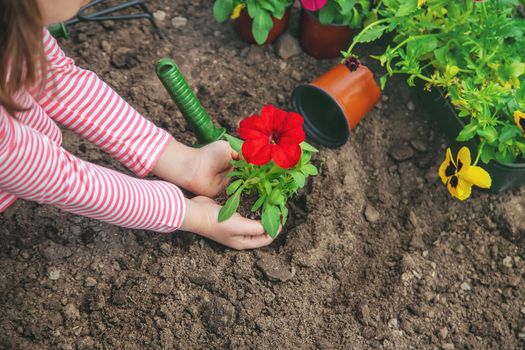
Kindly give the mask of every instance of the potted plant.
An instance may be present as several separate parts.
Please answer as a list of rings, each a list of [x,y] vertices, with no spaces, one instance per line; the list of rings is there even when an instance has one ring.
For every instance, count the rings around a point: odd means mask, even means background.
[[[242,196],[251,197],[255,200],[251,208],[252,212],[259,213],[264,230],[274,239],[277,235],[280,227],[286,224],[288,214],[287,201],[296,195],[297,191],[305,186],[307,177],[318,174],[316,167],[310,163],[311,155],[318,151],[304,141],[303,118],[297,113],[289,113],[269,105],[263,108],[260,115],[255,115],[242,120],[238,129],[238,133],[241,139],[226,135],[231,147],[242,155],[242,159],[233,162],[234,170],[226,175],[233,180],[227,188],[228,199],[219,214],[219,221],[225,221],[234,214],[238,208]]]
[[[438,99],[430,99],[435,111],[439,111],[438,119],[448,130],[459,144],[454,148],[460,148],[456,160],[449,149],[440,170],[440,177],[453,196],[462,200],[468,198],[471,186],[476,185],[497,192],[525,183],[525,146],[523,114],[525,110],[525,47],[524,42],[525,20],[517,15],[518,0],[498,1],[467,0],[448,2],[437,0],[387,0],[380,2],[375,10],[381,16],[355,37],[353,43],[344,54],[345,60],[355,57],[353,51],[356,44],[375,40],[392,31],[395,35],[393,44],[387,46],[383,53],[374,56],[387,70],[380,80],[383,88],[388,78],[395,74],[406,74],[408,84],[413,87],[419,80],[426,90],[431,90]],[[470,152],[476,152],[474,164],[470,166]],[[475,165],[481,161],[488,172]],[[475,169],[465,175],[465,169]]]
[[[219,22],[223,22],[231,18],[235,29],[242,38],[249,43],[256,43],[260,45],[269,44],[275,41],[286,28],[293,0],[267,0],[263,1],[251,0],[215,0],[213,8],[213,12],[215,19]]]
[[[320,59],[338,57],[343,49],[347,48],[351,40],[355,29],[360,28],[364,20],[369,14],[370,4],[370,0],[301,0],[302,9],[300,20],[300,32],[299,34],[301,46],[305,52],[314,57]]]

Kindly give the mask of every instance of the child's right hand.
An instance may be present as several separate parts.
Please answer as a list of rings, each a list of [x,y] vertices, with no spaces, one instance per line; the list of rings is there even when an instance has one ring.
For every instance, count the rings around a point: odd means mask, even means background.
[[[253,220],[247,219],[236,213],[229,219],[220,223],[218,221],[218,215],[221,207],[209,198],[201,196],[190,199],[186,199],[186,214],[181,229],[185,231],[193,232],[213,240],[224,245],[238,250],[259,248],[268,245],[272,243],[272,239],[265,231],[260,222]]]

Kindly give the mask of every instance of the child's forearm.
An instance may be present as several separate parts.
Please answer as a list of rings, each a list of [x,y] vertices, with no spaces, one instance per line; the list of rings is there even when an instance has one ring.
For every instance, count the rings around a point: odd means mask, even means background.
[[[189,184],[194,175],[195,163],[199,159],[197,156],[198,150],[187,146],[175,140],[172,140],[161,155],[152,169],[152,173],[165,180],[187,189]]]

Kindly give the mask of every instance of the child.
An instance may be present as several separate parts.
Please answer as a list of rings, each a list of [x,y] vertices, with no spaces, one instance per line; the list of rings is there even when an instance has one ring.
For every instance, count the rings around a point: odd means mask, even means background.
[[[230,161],[239,157],[223,140],[198,149],[190,148],[177,142],[166,132],[156,127],[131,107],[93,73],[76,67],[73,61],[64,54],[43,26],[71,18],[88,0],[0,0],[0,213],[18,198],[54,205],[65,210],[125,227],[170,232],[179,229],[194,232],[236,249],[252,249],[270,244],[271,240],[259,222],[246,219],[237,214],[223,223],[218,223],[217,218],[220,208],[210,197],[217,195],[226,185],[224,174],[231,170]],[[166,181],[150,181],[131,177],[90,163],[77,158],[61,147],[61,133],[55,122],[62,124],[112,155],[140,177],[152,173]],[[177,185],[199,195],[191,199],[185,198]]]

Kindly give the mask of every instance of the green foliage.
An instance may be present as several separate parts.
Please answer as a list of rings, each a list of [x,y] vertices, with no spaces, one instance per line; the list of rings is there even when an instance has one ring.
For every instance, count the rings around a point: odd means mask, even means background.
[[[326,25],[331,24],[337,24],[346,25],[352,28],[360,28],[363,22],[370,14],[370,0],[328,0],[325,6],[317,12],[317,16],[320,22],[321,23]]]
[[[513,113],[517,110],[525,111],[525,20],[517,15],[518,0],[487,0],[480,2],[469,0],[450,1],[446,0],[382,0],[372,12],[378,13],[378,19],[372,22],[355,38],[348,51],[344,53],[345,59],[353,55],[353,49],[357,43],[373,41],[390,32],[395,33],[394,41],[382,54],[374,56],[386,69],[386,73],[380,80],[382,88],[393,74],[406,74],[408,85],[414,85],[415,79],[423,79],[427,89],[436,88],[442,89],[445,95],[456,109],[460,117],[465,118],[465,126],[456,139],[462,142],[474,139],[480,144],[480,159],[486,163],[493,159],[506,163],[513,162],[524,157],[524,136],[514,122]]]
[[[252,212],[261,212],[261,222],[267,233],[274,239],[277,235],[280,225],[285,225],[288,216],[287,201],[295,195],[299,190],[305,186],[307,177],[317,175],[318,171],[316,167],[310,163],[312,154],[319,151],[304,141],[301,145],[302,154],[298,163],[292,169],[283,169],[271,162],[263,166],[256,166],[248,163],[244,160],[232,161],[234,169],[228,176],[234,179],[227,188],[228,200],[220,211],[218,220],[221,222],[231,217],[237,210],[242,195],[254,195],[258,197],[251,209]],[[228,134],[227,139],[232,148],[240,152],[242,147],[242,141]]]
[[[215,0],[213,8],[213,12],[215,19],[219,22],[223,22],[232,16],[235,8],[240,5],[245,5],[249,15],[253,19],[252,28],[252,33],[257,43],[260,45],[264,44],[273,26],[273,22],[272,17],[280,19],[284,16],[286,9],[292,5],[293,0]]]

